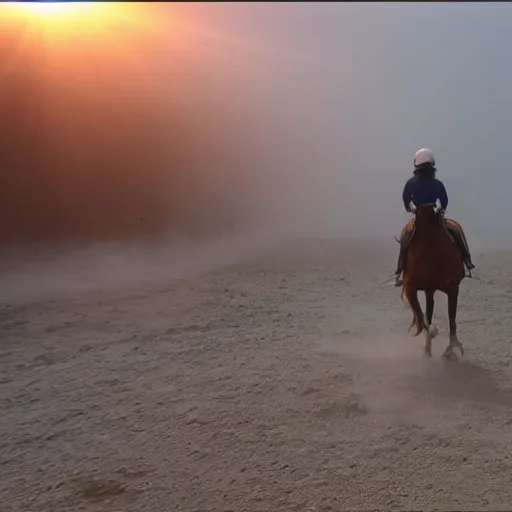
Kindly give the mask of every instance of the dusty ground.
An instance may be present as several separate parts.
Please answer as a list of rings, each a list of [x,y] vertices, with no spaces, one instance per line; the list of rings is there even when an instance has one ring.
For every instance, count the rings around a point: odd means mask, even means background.
[[[312,511],[422,509],[463,510],[509,510],[512,506],[512,396],[510,331],[512,324],[512,253],[489,253],[476,258],[479,279],[464,281],[460,302],[459,333],[467,353],[460,363],[444,363],[439,358],[446,345],[446,301],[442,297],[435,307],[441,334],[434,342],[434,359],[422,360],[423,339],[406,334],[412,316],[399,300],[399,291],[385,284],[395,263],[396,246],[378,247],[376,242],[304,241],[246,262],[215,269],[196,275],[202,264],[191,264],[187,277],[175,279],[186,267],[164,273],[169,264],[162,258],[150,268],[126,270],[126,262],[103,260],[104,273],[95,279],[77,267],[33,262],[31,268],[11,262],[2,264],[0,338],[0,510],[33,512]]]

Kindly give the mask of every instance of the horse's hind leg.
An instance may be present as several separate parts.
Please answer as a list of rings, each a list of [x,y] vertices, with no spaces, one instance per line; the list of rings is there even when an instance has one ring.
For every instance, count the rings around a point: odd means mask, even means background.
[[[432,323],[434,307],[434,291],[425,291],[426,301],[426,318],[427,328],[425,346],[425,356],[431,357],[432,340],[438,333],[437,329]]]
[[[459,348],[461,355],[464,355],[463,347],[457,336],[457,327],[456,320],[458,301],[459,287],[457,286],[450,289],[448,293],[448,313],[449,317],[450,339],[449,345],[443,355],[443,357],[448,359],[455,356],[454,348]]]

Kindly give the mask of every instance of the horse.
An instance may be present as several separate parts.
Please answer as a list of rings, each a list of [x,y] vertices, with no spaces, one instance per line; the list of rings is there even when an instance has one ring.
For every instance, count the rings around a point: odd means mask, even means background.
[[[463,257],[456,241],[467,245],[464,233],[460,224],[450,219],[445,219],[443,213],[435,202],[416,207],[415,215],[403,229],[401,243],[405,243],[404,272],[401,298],[405,296],[413,312],[413,320],[409,328],[409,332],[415,327],[414,337],[425,331],[426,337],[424,356],[431,357],[432,339],[438,334],[438,330],[432,323],[434,307],[434,293],[438,290],[444,292],[448,299],[449,333],[449,344],[442,356],[447,360],[458,359],[454,349],[459,348],[462,357],[465,351],[458,338],[456,321],[460,283],[465,277]],[[418,300],[418,291],[424,291],[426,299],[425,316]]]

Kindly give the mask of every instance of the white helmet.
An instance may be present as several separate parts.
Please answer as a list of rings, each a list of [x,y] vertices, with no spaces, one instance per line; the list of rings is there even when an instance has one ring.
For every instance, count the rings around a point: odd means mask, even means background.
[[[425,164],[429,164],[435,167],[435,159],[433,153],[430,149],[423,148],[417,151],[414,156],[414,166],[417,167]]]

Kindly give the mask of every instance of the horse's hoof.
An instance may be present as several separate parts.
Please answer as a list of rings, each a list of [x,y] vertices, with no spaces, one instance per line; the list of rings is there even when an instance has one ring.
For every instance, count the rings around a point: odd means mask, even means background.
[[[449,362],[455,362],[459,360],[459,358],[455,352],[454,353],[452,349],[449,349],[443,353],[443,359],[444,359]]]
[[[430,325],[428,328],[428,336],[430,339],[434,339],[439,333],[438,328],[434,325]]]
[[[425,358],[429,359],[433,356],[432,355],[431,351],[427,351],[426,349],[423,354],[423,358]]]
[[[453,352],[455,350],[453,349],[458,349],[459,353],[460,351],[460,356],[463,357],[464,355],[464,349],[462,345],[459,341],[457,341],[455,342],[450,344],[449,349],[449,350]]]

